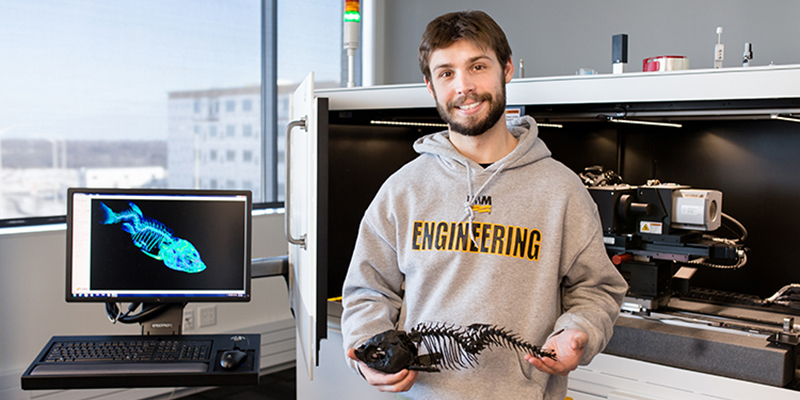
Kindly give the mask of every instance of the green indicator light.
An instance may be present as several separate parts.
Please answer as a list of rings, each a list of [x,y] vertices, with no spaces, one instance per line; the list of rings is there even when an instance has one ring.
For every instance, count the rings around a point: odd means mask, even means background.
[[[355,11],[346,11],[344,14],[344,21],[347,22],[360,22],[360,16],[359,12]]]

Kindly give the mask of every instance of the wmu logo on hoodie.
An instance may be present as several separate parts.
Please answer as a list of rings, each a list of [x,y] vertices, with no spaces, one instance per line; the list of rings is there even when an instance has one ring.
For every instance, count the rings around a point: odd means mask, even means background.
[[[491,213],[492,204],[491,196],[483,196],[476,198],[471,207],[474,213]],[[468,195],[467,200],[468,204],[471,200],[471,199]]]

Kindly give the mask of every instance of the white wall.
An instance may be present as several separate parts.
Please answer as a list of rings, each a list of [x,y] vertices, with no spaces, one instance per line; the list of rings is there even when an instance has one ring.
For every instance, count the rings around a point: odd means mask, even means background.
[[[725,67],[741,67],[744,42],[752,42],[754,57],[752,65],[763,66],[773,62],[779,65],[800,64],[800,41],[796,41],[800,28],[795,19],[800,12],[800,2],[793,0],[766,0],[757,2],[746,0],[676,0],[668,1],[610,0],[598,1],[576,0],[547,1],[543,0],[405,0],[384,2],[382,34],[384,38],[382,79],[375,84],[422,83],[416,54],[422,34],[428,22],[437,16],[448,12],[472,9],[483,10],[492,16],[505,31],[512,49],[516,67],[520,58],[525,60],[525,77],[572,75],[580,68],[590,68],[602,73],[611,73],[611,43],[613,34],[627,33],[629,41],[629,71],[642,71],[643,58],[661,55],[684,55],[690,59],[690,68],[713,68],[714,47],[717,42],[716,27],[723,27],[722,42],[725,46]]]
[[[35,391],[21,392],[19,378],[53,335],[140,334],[140,325],[111,324],[101,303],[65,303],[65,225],[55,230],[10,234],[0,231],[0,329],[0,399],[26,399],[42,395]],[[217,303],[217,325],[192,330],[186,333],[218,333],[236,331],[250,333],[249,329],[275,321],[291,319],[285,280],[281,277],[253,279],[252,300],[248,303]],[[287,243],[283,236],[283,214],[256,215],[253,220],[253,258],[279,256],[287,254]],[[196,304],[189,304],[186,309],[194,309],[197,320]],[[151,393],[145,389],[142,393]]]

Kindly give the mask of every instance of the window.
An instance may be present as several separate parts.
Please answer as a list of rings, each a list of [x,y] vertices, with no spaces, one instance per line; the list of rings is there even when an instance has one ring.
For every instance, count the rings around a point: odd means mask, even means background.
[[[235,126],[233,125],[227,125],[226,128],[226,135],[227,137],[231,137],[235,136]]]
[[[303,21],[303,23],[278,23],[278,76],[277,113],[278,153],[277,160],[278,198],[283,201],[285,189],[285,131],[288,123],[289,105],[289,96],[312,70],[315,74],[315,88],[344,87],[347,74],[346,62],[342,62],[344,50],[342,40],[343,14],[344,2],[325,0],[278,0],[278,21]]]
[[[288,96],[307,74],[314,70],[317,88],[339,87],[346,73],[341,40],[343,2],[324,0],[174,0],[166,2],[110,2],[99,0],[0,0],[0,167],[0,226],[12,219],[64,215],[67,186],[219,188],[230,180],[254,192],[254,201],[271,203],[283,200],[285,129],[288,119]],[[250,140],[228,140],[228,126]],[[246,149],[252,162],[228,163],[229,158],[243,157]],[[303,21],[280,24],[276,21]]]
[[[0,220],[64,215],[67,186],[211,188],[245,180],[259,183],[250,186],[256,202],[275,201],[261,188],[263,165],[258,163],[226,164],[224,169],[219,168],[218,153],[230,159],[245,149],[259,149],[264,138],[258,137],[259,142],[220,141],[217,130],[247,124],[261,127],[262,27],[262,3],[271,5],[274,0],[202,0],[174,0],[166,2],[108,2],[100,0],[0,0],[0,129]],[[258,129],[272,136],[274,129]],[[271,165],[269,175],[277,172]]]
[[[211,99],[213,100],[208,101],[208,112],[206,117],[210,120],[218,120],[219,108],[219,101],[215,99]]]
[[[248,150],[244,150],[242,156],[242,161],[245,162],[252,162],[253,158],[253,154],[252,151]]]

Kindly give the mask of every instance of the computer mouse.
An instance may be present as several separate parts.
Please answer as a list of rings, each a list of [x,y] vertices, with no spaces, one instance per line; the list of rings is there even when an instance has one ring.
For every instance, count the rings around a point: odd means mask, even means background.
[[[237,368],[244,361],[247,356],[247,352],[237,349],[231,349],[233,350],[228,350],[223,353],[220,361],[220,365],[223,369],[227,369],[229,370]]]

